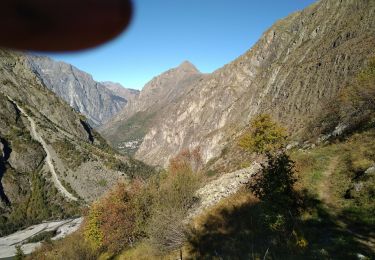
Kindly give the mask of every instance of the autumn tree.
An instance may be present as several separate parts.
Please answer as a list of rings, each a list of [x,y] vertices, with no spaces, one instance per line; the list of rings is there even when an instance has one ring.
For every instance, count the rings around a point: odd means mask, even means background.
[[[271,153],[279,150],[285,146],[287,139],[287,134],[285,129],[272,120],[271,116],[267,114],[259,114],[250,122],[250,126],[248,130],[244,133],[239,142],[240,147],[251,152],[260,153],[258,154],[267,153]]]
[[[198,148],[192,151],[186,150],[182,152],[170,161],[170,165],[167,172],[162,175],[159,184],[151,218],[150,219],[148,232],[151,244],[160,251],[170,251],[178,248],[185,242],[185,225],[184,221],[187,217],[188,211],[193,205],[195,201],[195,191],[199,188],[201,175],[196,171],[199,171],[202,163]]]
[[[191,150],[189,149],[185,149],[181,151],[174,157],[170,160],[169,164],[168,171],[173,174],[180,171],[185,170],[190,170],[197,173],[198,172],[202,169],[203,165],[203,161],[201,156],[200,149],[199,147],[198,147]]]
[[[141,232],[138,228],[138,223],[143,217],[138,204],[139,200],[137,198],[142,188],[142,184],[138,181],[134,181],[131,185],[120,183],[104,197],[93,205],[88,215],[88,219],[85,228],[85,237],[96,250],[103,248],[113,253],[117,253],[127,247],[131,247],[137,239],[141,236]]]
[[[286,152],[285,146],[287,139],[286,130],[271,119],[269,115],[262,114],[257,116],[251,121],[249,130],[243,135],[240,141],[240,146],[249,151],[265,155],[266,159],[262,165],[262,170],[253,177],[249,185],[249,188],[253,194],[261,200],[264,211],[263,215],[261,219],[265,229],[278,244],[283,244],[287,234],[290,237],[294,230],[294,219],[299,210],[298,206],[299,198],[294,189],[294,185],[297,180],[294,168],[294,163]]]

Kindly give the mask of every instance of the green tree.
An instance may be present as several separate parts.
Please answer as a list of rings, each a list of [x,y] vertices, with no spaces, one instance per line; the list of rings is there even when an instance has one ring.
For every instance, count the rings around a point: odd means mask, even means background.
[[[267,154],[267,162],[263,166],[263,168],[259,175],[255,178],[254,182],[250,184],[250,189],[254,194],[256,196],[263,201],[270,202],[271,205],[285,206],[290,207],[294,206],[297,202],[296,194],[293,187],[297,180],[295,176],[294,163],[286,153],[281,153],[276,155]]]
[[[25,255],[20,245],[18,245],[14,248],[16,248],[16,251],[15,260],[21,260],[25,259]]]
[[[103,245],[103,238],[104,236],[102,230],[100,229],[101,225],[100,218],[103,214],[102,209],[99,202],[95,202],[92,206],[87,217],[87,222],[85,223],[84,232],[84,236],[90,246],[93,250],[97,250],[101,248]]]
[[[294,163],[285,152],[277,154],[267,154],[267,161],[263,166],[262,171],[256,176],[254,181],[249,186],[254,195],[260,199],[262,204],[263,212],[260,217],[261,222],[266,233],[273,242],[272,248],[277,248],[290,247],[305,248],[308,242],[303,237],[297,229],[296,223],[298,222],[298,217],[302,208],[301,199],[299,195],[294,189],[294,185],[298,179],[295,176]]]
[[[258,114],[250,123],[250,127],[244,134],[241,138],[239,142],[240,147],[251,152],[255,152],[260,154],[265,153],[272,153],[279,150],[285,146],[287,140],[287,136],[286,129],[280,126],[272,120],[271,116],[267,114]]]
[[[263,232],[260,236],[268,236],[267,240],[272,241],[268,248],[282,248],[292,246],[293,247],[304,248],[308,243],[296,229],[297,218],[302,208],[302,199],[299,194],[295,191],[294,186],[297,181],[295,174],[295,164],[286,152],[285,147],[287,140],[287,134],[285,129],[272,120],[270,116],[261,114],[254,118],[250,124],[250,128],[243,136],[240,141],[240,145],[249,151],[261,154],[265,154],[266,159],[262,166],[262,170],[255,176],[249,186],[249,188],[254,195],[261,200],[261,204],[262,212],[259,219],[261,223]]]

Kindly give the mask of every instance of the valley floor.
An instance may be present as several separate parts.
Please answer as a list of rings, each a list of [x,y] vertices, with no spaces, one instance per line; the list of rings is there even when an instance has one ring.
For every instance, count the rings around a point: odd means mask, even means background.
[[[51,236],[52,241],[53,240],[61,239],[74,232],[79,228],[84,218],[76,218],[74,219],[69,219],[57,221],[46,222],[36,225],[30,227],[12,234],[5,237],[0,237],[0,259],[5,259],[10,258],[16,255],[16,246],[20,245],[22,250],[25,254],[29,254],[42,244],[41,242],[30,240],[36,237],[50,232],[55,234]]]

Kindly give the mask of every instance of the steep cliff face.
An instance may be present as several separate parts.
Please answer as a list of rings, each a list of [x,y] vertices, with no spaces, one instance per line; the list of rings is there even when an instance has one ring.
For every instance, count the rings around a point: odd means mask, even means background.
[[[88,118],[90,123],[93,127],[97,127],[107,121],[119,112],[127,104],[127,99],[124,95],[114,92],[105,85],[93,80],[92,76],[80,70],[69,64],[62,62],[57,62],[49,58],[39,56],[29,55],[28,60],[33,70],[44,84],[51,90],[66,101],[67,103],[77,111],[83,114]],[[131,92],[129,89],[129,96],[132,96]]]
[[[175,103],[169,105],[168,110],[173,112],[161,116],[150,128],[136,154],[136,158],[152,164],[165,165],[170,157],[183,148],[191,148],[199,146],[205,161],[219,155],[223,148],[249,121],[256,113],[269,113],[289,129],[294,137],[298,137],[303,129],[307,119],[317,113],[324,102],[335,96],[341,87],[342,89],[364,64],[367,59],[375,54],[375,2],[370,0],[321,0],[304,10],[293,14],[286,18],[275,23],[247,53],[198,82]]]
[[[149,130],[153,126],[160,120],[169,116],[172,110],[168,108],[173,104],[179,102],[180,99],[191,90],[194,85],[206,76],[198,71],[194,65],[186,61],[176,68],[170,70],[156,77],[146,84],[138,96],[131,100],[122,111],[106,124],[98,129],[111,143],[121,151],[132,154],[137,150],[139,145],[142,141],[144,136]]]
[[[17,228],[50,218],[57,218],[75,214],[77,207],[84,201],[91,201],[97,198],[111,187],[116,182],[147,168],[142,163],[117,155],[97,133],[85,122],[85,118],[47,88],[36,74],[30,65],[27,57],[23,54],[0,50],[0,236]]]

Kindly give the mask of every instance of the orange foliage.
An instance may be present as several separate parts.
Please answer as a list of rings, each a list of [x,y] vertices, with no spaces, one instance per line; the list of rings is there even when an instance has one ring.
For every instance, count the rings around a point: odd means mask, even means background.
[[[98,212],[97,216],[99,225],[99,228],[102,235],[102,246],[111,252],[116,253],[127,247],[131,247],[139,235],[137,228],[138,208],[136,205],[136,197],[142,188],[142,184],[141,181],[135,180],[131,185],[120,183],[98,202],[97,201],[96,206],[91,209]]]
[[[188,149],[185,149],[179,152],[175,157],[170,160],[169,168],[168,169],[170,173],[174,174],[182,170],[190,170],[194,172],[196,172],[200,171],[203,166],[203,163],[199,147],[196,148],[192,150]]]

